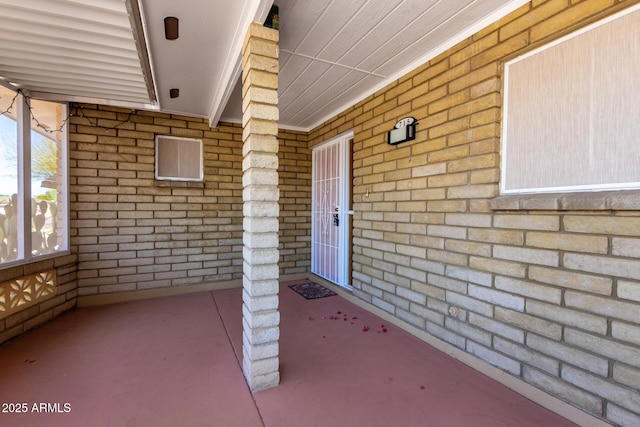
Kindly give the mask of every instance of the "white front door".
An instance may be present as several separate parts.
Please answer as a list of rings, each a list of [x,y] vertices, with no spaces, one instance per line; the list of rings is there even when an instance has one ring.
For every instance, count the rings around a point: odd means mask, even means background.
[[[350,287],[350,264],[351,252],[350,248],[351,218],[353,212],[350,205],[351,173],[351,148],[353,133],[348,133],[315,147],[312,156],[312,253],[311,272],[341,286]]]

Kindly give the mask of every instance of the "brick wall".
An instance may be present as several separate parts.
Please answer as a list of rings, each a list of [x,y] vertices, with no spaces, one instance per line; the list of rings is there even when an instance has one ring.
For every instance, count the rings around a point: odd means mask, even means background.
[[[78,296],[89,296],[239,280],[242,276],[242,130],[241,125],[225,124],[212,128],[202,119],[83,104],[72,106],[70,124],[70,230],[72,255],[58,257],[0,271],[0,282],[19,278],[25,275],[54,268],[57,275],[58,292],[56,296],[0,320],[0,344],[29,330],[76,306]],[[306,133],[282,130],[279,134],[280,196],[280,275],[308,273],[310,262],[310,234],[311,156]],[[171,183],[154,180],[154,150],[156,134],[204,139],[205,183]]]
[[[11,281],[49,270],[55,270],[56,294],[48,297],[41,302],[27,307],[4,318],[0,319],[0,344],[45,323],[54,318],[75,307],[77,302],[76,278],[77,274],[77,257],[73,255],[64,255],[6,269],[0,270],[0,283]]]
[[[78,290],[80,296],[163,288],[242,279],[242,129],[240,125],[224,124],[212,129],[204,119],[148,112],[138,112],[106,106],[78,105],[73,107],[70,128],[71,246],[79,261]],[[281,178],[283,185],[281,192],[281,275],[307,270],[309,219],[291,217],[294,213],[308,209],[309,201],[310,157],[305,134],[282,131],[280,137]],[[203,139],[204,149],[204,183],[194,183],[159,181],[154,179],[154,139],[156,134]]]
[[[278,153],[279,161],[280,216],[279,220],[280,234],[280,261],[280,275],[289,275],[307,273],[310,267],[311,248],[310,244],[311,226],[311,151],[308,147],[307,133],[280,130],[279,135],[280,144]]]
[[[401,320],[586,411],[614,423],[640,426],[640,217],[637,193],[632,192],[624,210],[607,209],[610,194],[590,195],[568,203],[534,197],[521,200],[498,198],[502,62],[528,49],[635,2],[608,1],[533,1],[310,132],[310,147],[347,130],[354,129],[354,183],[353,294]],[[415,116],[419,121],[416,141],[395,146],[386,144],[386,134],[400,117]]]

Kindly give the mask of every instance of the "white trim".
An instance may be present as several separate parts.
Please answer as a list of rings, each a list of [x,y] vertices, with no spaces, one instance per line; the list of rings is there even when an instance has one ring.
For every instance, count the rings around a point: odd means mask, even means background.
[[[160,111],[160,101],[158,92],[159,90],[159,86],[156,75],[155,62],[151,52],[150,38],[149,31],[149,27],[146,21],[146,14],[141,0],[127,0],[130,1],[135,1],[138,6],[140,21],[142,28],[141,30],[143,34],[144,41],[152,82],[155,100],[155,103],[147,108],[141,107],[141,109]]]
[[[273,0],[249,0],[244,2],[244,6],[240,16],[242,17],[236,29],[231,46],[224,61],[225,65],[221,78],[214,87],[214,92],[211,97],[212,101],[210,105],[208,117],[210,127],[216,127],[232,93],[238,80],[242,73],[242,49],[246,35],[252,23],[257,22],[261,23],[265,21],[273,4]]]
[[[158,104],[158,97],[156,91],[156,84],[153,72],[152,59],[150,53],[150,46],[147,42],[146,28],[144,23],[144,19],[142,15],[141,5],[138,0],[124,0],[132,30],[133,37],[137,50],[143,75],[146,85],[150,103],[154,104]]]
[[[529,194],[549,193],[588,192],[613,191],[635,190],[640,189],[640,182],[628,183],[615,183],[609,184],[587,185],[562,186],[554,187],[529,188],[510,190],[503,189],[502,181],[501,183],[501,194],[506,195]]]
[[[353,210],[349,210],[350,202],[350,196],[352,184],[350,177],[351,146],[349,142],[354,136],[351,130],[340,139],[340,196],[339,225],[339,252],[338,256],[339,260],[338,280],[340,285],[351,289],[349,273],[349,266],[346,262],[350,259],[349,254],[351,250],[351,237],[349,231],[349,215],[353,215]]]
[[[509,104],[507,101],[509,98],[509,89],[508,85],[509,77],[509,67],[505,65],[503,71],[503,84],[501,128],[500,147],[500,177],[499,190],[500,194],[505,194],[506,172],[507,158],[508,148],[506,142],[508,138],[508,128],[507,123]]]
[[[226,106],[238,80],[241,76],[242,72],[241,63],[239,59],[234,68],[229,71],[228,81],[222,91],[217,91],[213,98],[216,101],[212,104],[208,118],[210,127],[217,127]]]
[[[133,101],[115,100],[84,96],[56,94],[37,91],[29,91],[28,94],[31,98],[41,100],[62,103],[67,102],[71,102],[93,104],[98,104],[108,106],[112,106],[137,110],[159,111],[161,109],[158,105],[134,102]]]
[[[29,100],[22,93],[18,92],[17,100],[17,113],[16,117],[17,131],[17,161],[18,195],[17,199],[18,205],[18,212],[14,213],[17,217],[19,234],[18,235],[18,259],[23,260],[31,260],[31,220],[26,220],[32,218],[31,211],[31,144],[30,140],[31,124],[31,117],[29,105]]]
[[[69,165],[69,124],[67,120],[62,129],[62,135],[63,141],[62,148],[62,152],[59,160],[62,162],[61,166],[62,176],[58,177],[61,181],[64,191],[63,199],[64,205],[64,210],[65,214],[63,220],[65,233],[65,237],[63,242],[64,246],[62,250],[56,253],[59,253],[69,251],[70,245],[70,191],[69,178],[70,174]],[[62,117],[69,118],[69,108],[68,104],[62,104]],[[60,211],[60,201],[58,197],[58,211]]]
[[[311,185],[311,197],[310,210],[311,208],[310,217],[311,226],[310,235],[310,247],[311,245],[309,270],[311,273],[314,269],[314,262],[316,255],[314,240],[315,232],[315,220],[313,215],[316,197],[316,186],[313,184],[316,180],[317,168],[315,167],[317,155],[316,148],[318,147],[313,147],[311,152],[312,156]]]

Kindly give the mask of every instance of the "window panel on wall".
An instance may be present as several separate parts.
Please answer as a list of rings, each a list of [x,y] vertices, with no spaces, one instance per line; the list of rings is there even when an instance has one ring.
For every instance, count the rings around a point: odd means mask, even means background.
[[[505,117],[503,125],[502,174],[502,193],[515,193],[640,188],[640,151],[638,143],[640,136],[640,67],[640,7],[634,7],[507,63],[505,67]]]
[[[67,163],[66,105],[30,99],[4,87],[0,87],[0,163],[0,266],[29,261],[42,256],[68,250],[67,190],[68,186]]]
[[[66,175],[65,158],[65,136],[63,126],[64,117],[66,116],[63,105],[56,103],[37,100],[31,100],[31,110],[32,114],[30,138],[31,146],[31,210],[32,252],[34,256],[41,255],[66,249],[66,238],[63,225],[65,221],[66,205],[64,198],[64,183]]]
[[[18,157],[16,103],[17,93],[0,86],[0,111],[5,113],[0,116],[0,264],[18,259],[18,223],[17,219],[18,211]]]
[[[192,181],[203,181],[203,151],[202,140],[198,139],[182,138],[159,135],[156,138],[156,179],[165,180]]]

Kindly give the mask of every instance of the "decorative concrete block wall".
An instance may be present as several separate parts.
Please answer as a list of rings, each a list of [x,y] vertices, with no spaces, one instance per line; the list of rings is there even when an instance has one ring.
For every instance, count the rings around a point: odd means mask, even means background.
[[[7,269],[0,270],[0,336],[0,344],[49,321],[76,306],[77,298],[76,280],[77,274],[77,257],[73,255],[62,255],[57,257]]]
[[[532,1],[334,118],[310,133],[311,147],[351,127],[354,131],[354,183],[353,294],[409,324],[528,383],[607,421],[624,425],[640,425],[640,205],[637,192],[588,194],[572,198],[554,197],[504,198],[498,197],[502,95],[502,66],[504,61],[635,2],[603,0],[566,1]],[[392,147],[386,143],[386,133],[403,116],[417,117],[417,140]]]

